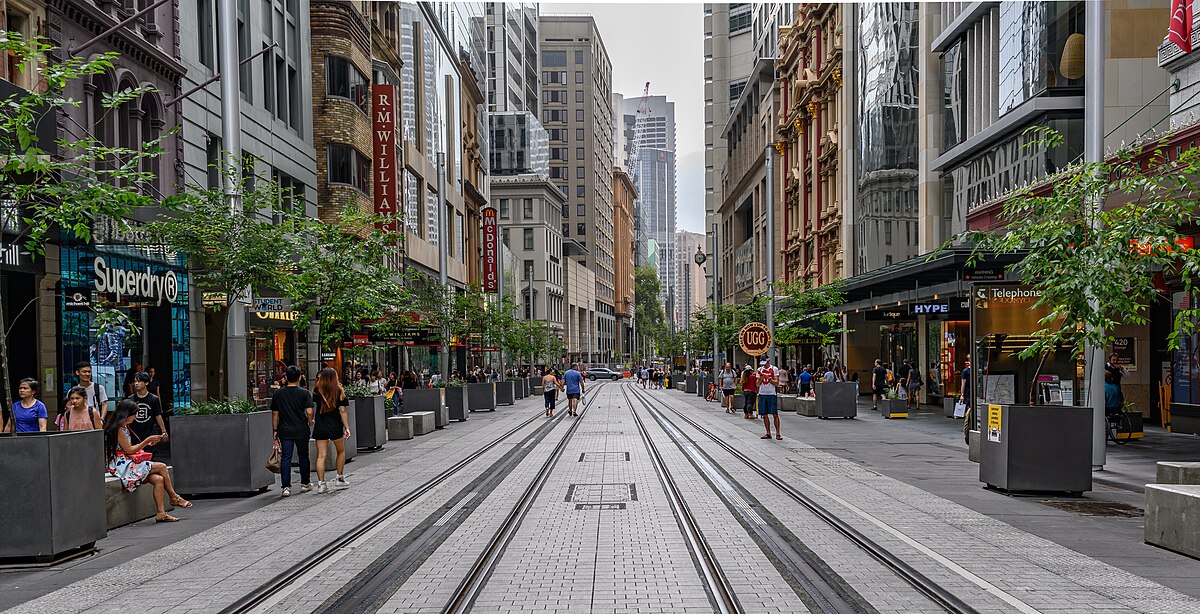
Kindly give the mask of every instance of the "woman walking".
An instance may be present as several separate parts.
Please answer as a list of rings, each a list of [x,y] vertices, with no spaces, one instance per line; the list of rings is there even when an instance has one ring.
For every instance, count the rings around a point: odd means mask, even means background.
[[[557,395],[563,387],[562,383],[554,373],[550,367],[546,367],[542,379],[542,386],[544,391],[545,409],[547,417],[553,417],[553,412],[555,408]]]
[[[40,394],[40,385],[38,381],[32,378],[25,378],[20,381],[18,388],[18,396],[19,400],[12,405],[12,413],[15,424],[15,432],[43,432],[47,430],[48,415],[46,407],[38,398]]]
[[[75,431],[101,429],[102,425],[100,414],[86,403],[87,391],[84,387],[74,386],[67,393],[65,410],[57,416],[56,423],[60,431]]]
[[[180,519],[166,513],[163,494],[168,495],[172,506],[191,509],[192,503],[182,498],[174,489],[165,463],[133,459],[147,447],[163,441],[163,435],[150,435],[136,445],[131,443],[129,426],[133,423],[138,412],[138,403],[131,399],[125,399],[118,404],[116,410],[107,415],[104,427],[104,438],[106,466],[108,474],[119,478],[126,492],[134,492],[142,483],[150,483],[153,488],[153,495],[156,507],[155,522],[176,522]]]
[[[753,419],[757,417],[756,409],[756,405],[758,385],[756,372],[749,364],[744,368],[741,379],[744,402],[743,410],[745,419]]]
[[[327,367],[319,371],[314,389],[314,404],[317,411],[312,437],[316,440],[317,460],[318,494],[324,494],[330,491],[325,479],[326,459],[328,455],[328,444],[332,440],[336,451],[335,466],[337,475],[336,484],[339,488],[349,487],[348,479],[344,476],[345,454],[345,444],[351,435],[347,417],[348,401],[343,388],[338,381],[337,372]]]

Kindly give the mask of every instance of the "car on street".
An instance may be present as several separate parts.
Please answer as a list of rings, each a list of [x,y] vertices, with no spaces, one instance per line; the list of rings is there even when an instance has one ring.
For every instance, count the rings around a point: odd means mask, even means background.
[[[598,379],[610,379],[614,381],[620,380],[622,378],[622,374],[603,367],[597,367],[588,370],[585,375],[589,381],[595,381]]]

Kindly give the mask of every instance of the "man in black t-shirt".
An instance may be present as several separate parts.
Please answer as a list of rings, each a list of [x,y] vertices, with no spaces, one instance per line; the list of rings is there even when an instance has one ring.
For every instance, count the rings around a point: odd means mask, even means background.
[[[147,391],[150,378],[147,372],[140,371],[135,374],[132,382],[133,392],[128,398],[137,403],[138,410],[130,429],[134,436],[135,441],[130,442],[136,444],[155,434],[156,429],[161,433],[163,442],[168,441],[168,434],[163,420],[161,402],[157,396]]]
[[[1119,390],[1121,386],[1121,381],[1126,372],[1125,368],[1119,364],[1119,355],[1113,352],[1105,366],[1106,372],[1111,374],[1113,382]]]
[[[909,361],[906,359],[902,360],[902,364],[897,368],[896,375],[898,379],[897,381],[903,383],[907,381],[910,369]]]
[[[273,394],[270,407],[272,414],[274,438],[281,448],[280,472],[282,489],[281,496],[286,497],[291,496],[291,465],[293,450],[299,457],[299,461],[302,485],[301,492],[312,491],[309,449],[308,444],[314,419],[314,403],[310,392],[300,387],[299,382],[302,372],[297,366],[289,366],[285,373],[286,385]]]
[[[883,367],[881,359],[876,359],[872,371],[873,406],[871,410],[877,410],[878,404],[886,393],[887,381],[887,370]]]

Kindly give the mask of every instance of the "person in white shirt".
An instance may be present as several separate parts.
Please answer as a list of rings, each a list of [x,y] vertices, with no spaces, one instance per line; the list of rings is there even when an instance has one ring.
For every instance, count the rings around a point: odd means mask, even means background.
[[[771,439],[771,429],[772,415],[775,428],[775,438],[781,441],[780,422],[778,411],[777,387],[778,383],[778,370],[765,360],[760,363],[760,367],[757,373],[758,390],[757,394],[758,414],[762,417],[766,432],[760,439]]]
[[[104,386],[92,380],[92,367],[90,363],[86,361],[82,361],[76,364],[75,373],[79,380],[79,386],[86,390],[85,406],[91,408],[99,413],[101,421],[103,422],[107,409],[107,403],[108,399]]]

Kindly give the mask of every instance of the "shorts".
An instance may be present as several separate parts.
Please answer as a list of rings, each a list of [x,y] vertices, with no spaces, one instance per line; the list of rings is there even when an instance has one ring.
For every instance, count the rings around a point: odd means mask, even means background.
[[[568,392],[566,395],[569,400],[572,399],[578,399],[581,397],[581,393],[574,393]]]
[[[554,409],[556,404],[557,391],[548,391],[544,393],[545,407],[549,409]]]
[[[734,395],[735,391],[735,389],[722,389],[723,397],[730,397]]]
[[[776,395],[760,395],[758,398],[758,413],[762,415],[778,414],[778,399]]]
[[[886,387],[876,385],[873,390],[873,394],[881,397],[886,395]]]

